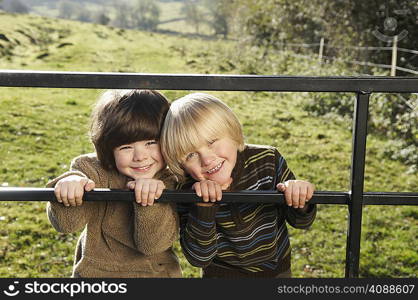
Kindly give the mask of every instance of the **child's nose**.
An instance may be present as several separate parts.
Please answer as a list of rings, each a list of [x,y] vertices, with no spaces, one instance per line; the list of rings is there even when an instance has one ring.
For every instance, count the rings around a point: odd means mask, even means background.
[[[215,157],[212,152],[208,151],[202,151],[201,154],[201,161],[203,166],[209,166],[215,159]]]
[[[133,159],[136,161],[141,161],[146,159],[147,157],[147,153],[144,151],[139,150],[135,150]]]

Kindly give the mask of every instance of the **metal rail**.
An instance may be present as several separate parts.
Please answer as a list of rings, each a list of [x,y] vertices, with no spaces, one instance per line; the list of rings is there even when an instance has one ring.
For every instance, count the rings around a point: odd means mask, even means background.
[[[13,187],[4,187],[0,189],[0,201],[56,201],[53,188],[35,188]],[[224,192],[221,201],[227,203],[246,203],[255,202],[284,204],[284,194],[276,191],[250,191],[246,190],[237,192]],[[380,193],[369,192],[363,194],[363,204],[372,205],[418,205],[418,193]],[[129,190],[99,188],[89,192],[84,192],[83,201],[135,201],[134,192]],[[350,193],[337,191],[316,191],[309,203],[318,204],[332,204],[349,205]],[[191,191],[166,190],[156,202],[174,202],[191,203],[202,202],[201,198]]]
[[[354,77],[327,77],[305,76],[272,76],[250,75],[211,75],[189,74],[152,74],[130,73],[104,73],[82,72],[61,72],[0,70],[0,86],[7,87],[29,87],[60,88],[125,89],[141,88],[146,89],[171,90],[206,90],[229,91],[270,91],[293,92],[355,92],[359,93],[384,92],[417,92],[418,77],[374,77],[370,76]]]

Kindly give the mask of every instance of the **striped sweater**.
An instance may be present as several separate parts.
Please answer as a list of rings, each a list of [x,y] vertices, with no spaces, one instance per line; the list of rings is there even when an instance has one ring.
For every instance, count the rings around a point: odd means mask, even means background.
[[[290,245],[286,222],[296,228],[307,228],[313,223],[316,213],[316,206],[308,203],[308,210],[305,212],[286,205],[249,203],[221,203],[209,207],[186,204],[178,205],[178,210],[180,215],[181,237],[180,241],[184,255],[192,265],[203,268],[204,277],[273,277],[290,269]],[[286,161],[274,147],[257,145],[246,145],[245,149],[237,154],[237,162],[232,173],[233,182],[228,191],[251,190],[274,190],[277,183],[283,182],[296,178],[288,167]],[[189,189],[195,181],[190,177],[178,188],[183,189]]]

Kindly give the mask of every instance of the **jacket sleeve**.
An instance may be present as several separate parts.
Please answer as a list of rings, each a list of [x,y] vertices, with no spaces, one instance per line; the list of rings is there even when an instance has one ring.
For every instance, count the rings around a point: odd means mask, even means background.
[[[218,205],[216,205],[206,207],[194,205],[179,205],[180,225],[180,241],[183,253],[191,265],[202,268],[208,266],[216,255],[217,253],[217,241],[215,216],[218,209]]]
[[[283,209],[285,216],[287,221],[292,227],[300,229],[305,229],[310,227],[315,219],[317,209],[316,204],[309,204],[308,202],[306,210],[290,207],[285,204],[284,203],[280,209]],[[283,183],[289,180],[294,180],[295,176],[288,166],[286,161],[282,155],[275,149],[275,169],[276,167],[275,175],[275,179],[274,188],[279,183]]]
[[[133,203],[134,209],[134,240],[136,248],[142,253],[146,255],[151,255],[163,252],[171,247],[178,237],[179,225],[179,219],[176,211],[176,207],[175,203],[156,203],[153,205],[144,207],[135,202]]]
[[[58,232],[67,233],[77,232],[83,228],[88,222],[89,216],[92,214],[97,203],[85,202],[80,206],[72,206],[66,207],[61,203],[54,201],[47,202],[47,215],[49,220],[52,225]],[[73,160],[70,167],[70,171],[68,171],[47,183],[47,187],[54,187],[57,182],[61,179],[72,175],[76,175],[89,178],[96,183],[98,179],[96,175],[97,173],[89,162],[86,156],[80,156]]]

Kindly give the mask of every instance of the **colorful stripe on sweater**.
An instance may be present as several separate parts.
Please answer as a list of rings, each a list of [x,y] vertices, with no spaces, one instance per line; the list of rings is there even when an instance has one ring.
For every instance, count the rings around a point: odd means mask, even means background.
[[[205,268],[214,266],[236,271],[249,273],[271,271],[283,269],[283,264],[289,261],[290,245],[286,221],[292,226],[298,228],[308,228],[313,222],[316,212],[316,206],[310,204],[307,212],[303,213],[296,209],[283,205],[251,203],[221,203],[208,207],[192,205],[178,205],[181,225],[181,245],[184,253],[189,262],[195,266]],[[246,145],[245,150],[237,154],[237,162],[232,175],[233,183],[230,189],[235,191],[246,190],[275,190],[276,183],[288,181],[295,178],[292,172],[287,166],[286,161],[274,147],[253,145]],[[190,188],[194,181],[190,180],[178,188],[186,189]]]

